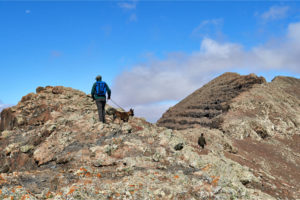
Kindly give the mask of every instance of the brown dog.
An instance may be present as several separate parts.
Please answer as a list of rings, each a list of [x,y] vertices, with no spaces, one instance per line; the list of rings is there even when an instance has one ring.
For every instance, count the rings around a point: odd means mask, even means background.
[[[127,112],[121,112],[116,110],[113,115],[113,119],[114,121],[117,117],[118,118],[123,121],[126,122],[128,122],[130,116],[134,116],[134,111],[135,110],[131,109]]]

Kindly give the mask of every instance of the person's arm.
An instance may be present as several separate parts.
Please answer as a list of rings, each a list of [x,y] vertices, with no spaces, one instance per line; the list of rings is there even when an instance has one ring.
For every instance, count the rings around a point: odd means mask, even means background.
[[[95,100],[94,93],[95,95],[95,89],[96,83],[94,83],[91,91],[91,95],[93,100]]]
[[[107,84],[106,85],[108,95],[108,99],[110,99],[111,95],[111,91]]]

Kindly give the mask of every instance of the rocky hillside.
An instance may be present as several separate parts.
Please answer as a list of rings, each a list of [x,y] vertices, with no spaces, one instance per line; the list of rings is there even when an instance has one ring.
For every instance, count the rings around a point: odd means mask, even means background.
[[[300,166],[299,131],[299,90],[296,86],[299,80],[282,77],[276,78],[272,83],[274,88],[285,90],[289,98],[282,102],[285,93],[274,97],[272,91],[260,95],[272,96],[262,100],[261,108],[265,108],[267,113],[279,112],[278,103],[287,112],[281,114],[282,120],[263,119],[267,122],[265,127],[260,113],[256,113],[260,118],[248,114],[254,107],[257,98],[251,92],[270,86],[263,80],[250,75],[247,88],[238,94],[233,94],[226,112],[220,114],[224,119],[215,129],[208,126],[202,126],[181,130],[174,130],[149,123],[142,119],[134,117],[127,122],[123,122],[117,119],[113,121],[110,112],[113,108],[107,105],[107,124],[98,122],[96,106],[90,97],[80,91],[59,86],[38,87],[35,93],[28,94],[14,107],[4,109],[1,114],[0,131],[0,199],[254,199],[300,199],[300,175],[298,170]],[[204,132],[208,144],[204,149],[198,148],[197,139]],[[256,129],[259,124],[266,136],[262,137]],[[272,129],[265,128],[278,121],[278,125]],[[293,106],[293,113],[288,109]],[[269,107],[272,101],[274,107]],[[285,116],[293,123],[289,123]],[[257,122],[255,127],[252,121]],[[294,89],[289,85],[295,85]],[[258,85],[253,83],[263,83]]]
[[[277,77],[267,84],[264,78],[251,74],[247,76],[243,76],[233,73],[226,73],[221,76],[213,80],[195,92],[167,111],[158,122],[158,126],[164,126],[169,128],[182,130],[188,128],[207,127],[211,130],[217,129],[222,132],[224,136],[229,137],[232,145],[229,150],[236,149],[234,154],[225,152],[225,156],[241,164],[250,168],[255,174],[264,173],[265,178],[264,183],[261,189],[276,195],[281,192],[280,198],[288,197],[292,199],[296,197],[300,199],[300,189],[299,185],[300,179],[300,102],[300,80],[292,77]]]

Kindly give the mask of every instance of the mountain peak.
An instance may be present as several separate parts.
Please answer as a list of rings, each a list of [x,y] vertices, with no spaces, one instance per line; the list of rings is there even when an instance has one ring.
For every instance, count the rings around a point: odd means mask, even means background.
[[[253,87],[258,84],[265,84],[266,80],[262,77],[258,77],[254,74],[243,76],[236,73],[227,72],[209,82],[201,88],[197,90],[167,111],[163,114],[162,118],[159,119],[157,123],[159,126],[163,126],[174,129],[182,129],[191,128],[199,125],[214,128],[219,128],[220,124],[221,116],[228,111],[230,102],[236,97],[242,93],[249,90]]]

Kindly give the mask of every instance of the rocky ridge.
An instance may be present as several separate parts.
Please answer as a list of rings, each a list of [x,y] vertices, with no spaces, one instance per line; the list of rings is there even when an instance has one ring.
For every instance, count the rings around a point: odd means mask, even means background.
[[[38,87],[35,93],[28,94],[14,107],[4,109],[1,114],[0,132],[0,199],[158,199],[300,199],[298,181],[299,183],[300,150],[297,142],[300,142],[299,132],[293,130],[299,130],[289,124],[280,130],[290,129],[289,133],[280,135],[276,132],[268,134],[264,139],[255,132],[245,135],[237,125],[239,118],[234,118],[238,110],[243,111],[239,102],[239,98],[252,96],[245,91],[234,99],[236,107],[231,107],[228,112],[228,123],[223,123],[224,129],[214,129],[206,126],[200,126],[183,130],[174,130],[152,124],[140,118],[133,117],[127,122],[113,121],[110,112],[113,108],[107,105],[107,124],[98,122],[96,106],[90,97],[80,91],[59,86],[55,87]],[[201,133],[205,133],[206,139],[208,144],[204,150],[200,149],[196,142]],[[294,93],[289,83],[290,79],[280,78],[275,83],[280,87],[290,88],[290,94]],[[183,143],[183,149],[175,150],[174,146]],[[250,128],[247,124],[249,118],[245,118],[244,128]],[[299,104],[295,104],[295,109],[299,109]],[[235,132],[225,132],[232,128]],[[300,115],[295,115],[294,121]],[[282,169],[286,171],[284,175]]]
[[[203,126],[208,127],[212,130],[217,129],[230,138],[231,144],[224,149],[230,150],[223,155],[254,171],[256,175],[264,173],[264,183],[261,189],[277,197],[290,199],[299,198],[300,192],[298,184],[300,181],[300,171],[298,170],[300,166],[300,148],[299,144],[300,140],[300,80],[295,78],[279,76],[274,78],[269,84],[262,78],[252,74],[245,76],[241,76],[235,73],[225,73],[210,82],[190,95],[179,103],[167,111],[158,122],[158,126],[165,126],[169,128],[176,129],[195,128]],[[234,148],[237,153],[231,153]]]

